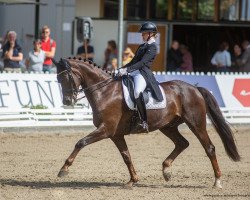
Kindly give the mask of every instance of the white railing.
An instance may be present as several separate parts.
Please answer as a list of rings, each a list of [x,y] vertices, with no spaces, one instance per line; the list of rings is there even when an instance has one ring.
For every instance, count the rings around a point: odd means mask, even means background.
[[[27,108],[21,109],[8,109],[0,108],[0,127],[25,127],[58,126],[93,126],[92,110],[84,108],[85,109],[66,109],[62,108],[58,109],[25,109]]]
[[[62,108],[58,109],[31,109],[27,108],[19,109],[8,109],[0,108],[0,127],[32,127],[55,126],[93,126],[93,121],[92,110],[87,108],[66,109]],[[236,124],[250,124],[250,108],[221,108],[224,116],[229,123]]]

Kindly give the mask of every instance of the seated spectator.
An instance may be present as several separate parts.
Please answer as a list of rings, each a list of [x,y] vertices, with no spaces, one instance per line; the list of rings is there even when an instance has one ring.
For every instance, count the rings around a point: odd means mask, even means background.
[[[111,62],[113,58],[117,58],[117,49],[116,42],[114,40],[110,40],[109,42],[108,40],[107,47],[104,54],[105,54],[105,61],[103,67],[103,68],[111,71],[111,69],[112,71]]]
[[[110,71],[113,71],[117,69],[118,67],[118,62],[117,58],[113,58],[111,62],[111,68],[112,70]]]
[[[236,62],[240,67],[240,71],[243,72],[250,72],[250,45],[249,41],[245,40],[244,42],[243,40],[242,47],[244,51],[240,59],[239,58]]]
[[[175,40],[172,43],[171,48],[168,50],[167,55],[167,71],[179,71],[180,66],[183,61],[182,62],[182,57],[181,53],[179,49],[179,42]]]
[[[87,59],[93,62],[94,56],[94,47],[89,44],[90,40],[89,42],[89,39],[86,40],[87,48]],[[83,45],[80,46],[77,51],[77,56],[79,56],[83,58],[86,58],[85,49],[85,42],[84,40]]]
[[[228,72],[230,71],[231,63],[231,56],[229,52],[228,51],[228,43],[224,42],[220,44],[219,49],[214,55],[211,60],[211,63],[217,68],[217,72]]]
[[[123,53],[123,66],[127,64],[133,59],[134,55],[134,54],[130,48],[128,46]]]
[[[235,44],[233,49],[232,62],[232,71],[235,72],[239,72],[240,68],[239,64],[238,66],[238,61],[241,59],[242,55],[242,51],[241,47],[237,44]]]
[[[30,51],[27,58],[25,63],[28,70],[28,71],[39,72],[39,73],[43,72],[43,63],[46,57],[45,53],[41,48],[41,41],[42,40],[38,39],[33,42],[34,47],[32,51]]]
[[[13,72],[17,72],[17,73],[21,72],[21,70],[19,62],[23,60],[23,55],[21,46],[16,42],[16,39],[17,35],[15,31],[9,31],[7,37],[7,42],[4,44],[3,49],[2,56],[4,63],[4,71]]]
[[[189,51],[188,47],[184,45],[180,45],[180,51],[182,54],[182,58],[183,62],[180,66],[180,71],[185,72],[191,72],[193,71],[193,67],[192,56],[190,52]]]

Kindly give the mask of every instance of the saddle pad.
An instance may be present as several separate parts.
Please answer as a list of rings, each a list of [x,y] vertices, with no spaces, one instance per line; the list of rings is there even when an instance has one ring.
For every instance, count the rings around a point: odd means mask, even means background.
[[[162,87],[160,86],[159,85],[162,94],[163,96],[163,101],[159,102],[156,101],[152,96],[151,92],[148,92],[149,100],[147,104],[146,105],[146,109],[162,109],[166,107],[166,97]],[[126,103],[130,110],[135,110],[133,101],[131,100],[128,89],[123,83],[123,80],[122,82],[123,92]]]

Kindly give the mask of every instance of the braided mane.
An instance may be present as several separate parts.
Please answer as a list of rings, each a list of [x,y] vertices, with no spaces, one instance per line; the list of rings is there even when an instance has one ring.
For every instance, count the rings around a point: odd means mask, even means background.
[[[73,60],[78,61],[84,64],[86,64],[94,68],[95,67],[99,69],[101,69],[99,70],[105,73],[105,74],[110,76],[111,74],[112,76],[112,73],[106,70],[102,67],[91,61],[87,59],[80,57],[68,57],[69,60]]]

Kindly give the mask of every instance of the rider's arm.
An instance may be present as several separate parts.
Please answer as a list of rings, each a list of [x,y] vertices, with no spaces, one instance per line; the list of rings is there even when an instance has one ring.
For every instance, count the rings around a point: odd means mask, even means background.
[[[157,50],[156,45],[149,45],[149,46],[146,52],[143,56],[141,60],[132,65],[127,67],[127,72],[129,72],[129,73],[133,71],[137,70],[143,67],[144,66],[148,66],[152,61],[155,57],[157,53]]]

